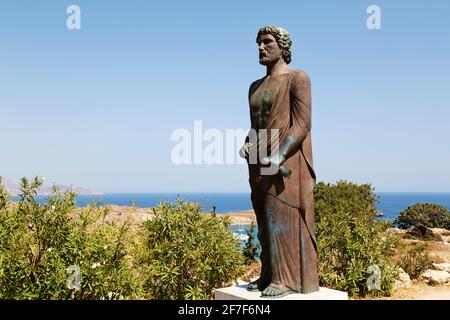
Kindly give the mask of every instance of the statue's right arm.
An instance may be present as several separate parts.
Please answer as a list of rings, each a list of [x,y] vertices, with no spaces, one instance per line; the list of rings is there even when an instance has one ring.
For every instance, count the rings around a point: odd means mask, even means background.
[[[257,80],[252,83],[249,88],[248,95],[249,110],[250,114],[251,129],[255,129],[253,127],[254,120],[253,122],[250,105],[250,100],[257,87],[259,80]],[[239,152],[241,157],[243,158],[247,158],[249,154],[249,149],[251,146],[249,133],[246,137],[245,140],[244,144],[240,150]]]
[[[254,128],[253,128],[254,120],[253,122],[252,115],[250,105],[250,101],[252,96],[256,90],[260,81],[261,80],[256,80],[250,85],[248,93],[248,100],[250,116],[251,128],[252,129],[256,129]],[[249,142],[249,137],[248,135],[245,141],[246,143]]]

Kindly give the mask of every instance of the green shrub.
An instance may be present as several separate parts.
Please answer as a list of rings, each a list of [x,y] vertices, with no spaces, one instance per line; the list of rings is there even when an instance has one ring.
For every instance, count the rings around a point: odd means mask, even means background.
[[[399,267],[400,267],[409,275],[411,279],[415,279],[420,277],[425,271],[431,267],[432,262],[426,247],[425,243],[410,243],[402,242],[398,249],[398,254],[395,260]]]
[[[448,209],[440,205],[434,204],[427,204],[418,203],[414,205],[409,207],[405,210],[400,213],[395,222],[401,228],[405,229],[410,227],[422,225],[429,228],[441,228],[450,229],[450,213]]]
[[[134,297],[139,288],[129,267],[129,258],[127,254],[129,224],[117,225],[113,222],[104,222],[104,218],[108,213],[107,209],[94,206],[83,209],[76,209],[75,194],[69,190],[63,194],[54,187],[54,194],[41,206],[36,199],[36,190],[42,185],[42,181],[37,178],[29,182],[25,177],[21,182],[21,194],[19,203],[11,204],[4,188],[0,186],[0,299],[116,299],[122,297]],[[79,282],[76,280],[79,273]]]
[[[389,259],[394,255],[398,238],[386,232],[389,224],[375,220],[377,213],[375,206],[378,200],[372,187],[367,184],[359,185],[344,181],[341,181],[334,185],[318,183],[314,191],[318,246],[320,285],[348,292],[350,296],[364,296],[368,294],[377,295],[390,295],[394,283],[398,275],[398,271]],[[380,270],[379,283],[375,288],[367,284],[373,279],[374,268]]]
[[[255,243],[254,234],[256,226],[253,220],[250,226],[250,227],[246,228],[246,232],[248,237],[245,244],[245,248],[243,249],[243,253],[245,260],[245,264],[248,265],[258,261],[258,250],[260,246],[259,242]]]
[[[421,242],[413,244],[404,244],[400,251],[400,256],[398,259],[400,267],[413,279],[419,278],[425,271],[431,267],[431,258],[429,254],[425,244]]]
[[[154,211],[153,217],[144,223],[146,235],[146,246],[139,258],[139,264],[143,266],[143,271],[146,278],[145,283],[145,289],[149,298],[161,300],[170,299],[180,300],[185,299],[211,299],[213,289],[220,287],[238,277],[243,271],[243,260],[240,241],[233,238],[232,232],[228,230],[229,222],[227,218],[215,217],[200,212],[200,206],[195,203],[184,202],[179,198],[176,204],[168,203],[161,203]]]

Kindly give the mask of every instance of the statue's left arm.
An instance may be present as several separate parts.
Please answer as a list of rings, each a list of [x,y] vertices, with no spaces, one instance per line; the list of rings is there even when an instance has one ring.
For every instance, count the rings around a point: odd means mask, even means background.
[[[281,166],[286,160],[289,155],[295,153],[299,148],[311,129],[311,83],[310,79],[306,73],[299,71],[293,77],[290,89],[290,127],[285,139],[281,142],[277,153],[270,158],[269,162],[275,165]]]

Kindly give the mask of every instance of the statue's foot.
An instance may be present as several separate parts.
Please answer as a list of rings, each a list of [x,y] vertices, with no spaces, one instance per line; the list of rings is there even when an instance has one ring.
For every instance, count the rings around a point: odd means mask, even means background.
[[[292,293],[294,293],[294,291],[288,287],[284,285],[275,283],[271,283],[262,293],[261,297],[266,298],[279,298],[283,297]]]
[[[261,279],[262,278],[260,278],[255,281],[248,284],[247,289],[249,291],[262,291],[266,287]]]

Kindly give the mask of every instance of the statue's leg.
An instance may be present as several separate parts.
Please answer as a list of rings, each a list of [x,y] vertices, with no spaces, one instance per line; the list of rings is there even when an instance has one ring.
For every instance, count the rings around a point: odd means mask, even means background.
[[[265,207],[269,238],[269,256],[271,268],[271,283],[284,286],[284,291],[290,290],[291,291],[300,292],[301,288],[300,253],[299,228],[299,210],[284,203],[272,195],[268,195],[266,199],[266,203]],[[276,292],[281,286],[277,286],[271,291]]]
[[[258,229],[258,238],[261,248],[260,261],[261,259],[261,273],[259,279],[249,284],[248,290],[253,291],[259,291],[264,289],[270,283],[271,277],[270,261],[268,243],[268,238],[266,220],[266,214],[264,208],[264,198],[260,193],[259,195],[253,194],[252,197],[252,201],[257,221]]]
[[[313,191],[314,185],[305,183],[303,186],[303,192],[301,201],[302,205],[299,210],[300,238],[300,245],[301,249],[300,253],[301,257],[301,265],[302,293],[311,293],[319,290],[319,283],[317,267],[317,244],[315,236]]]

